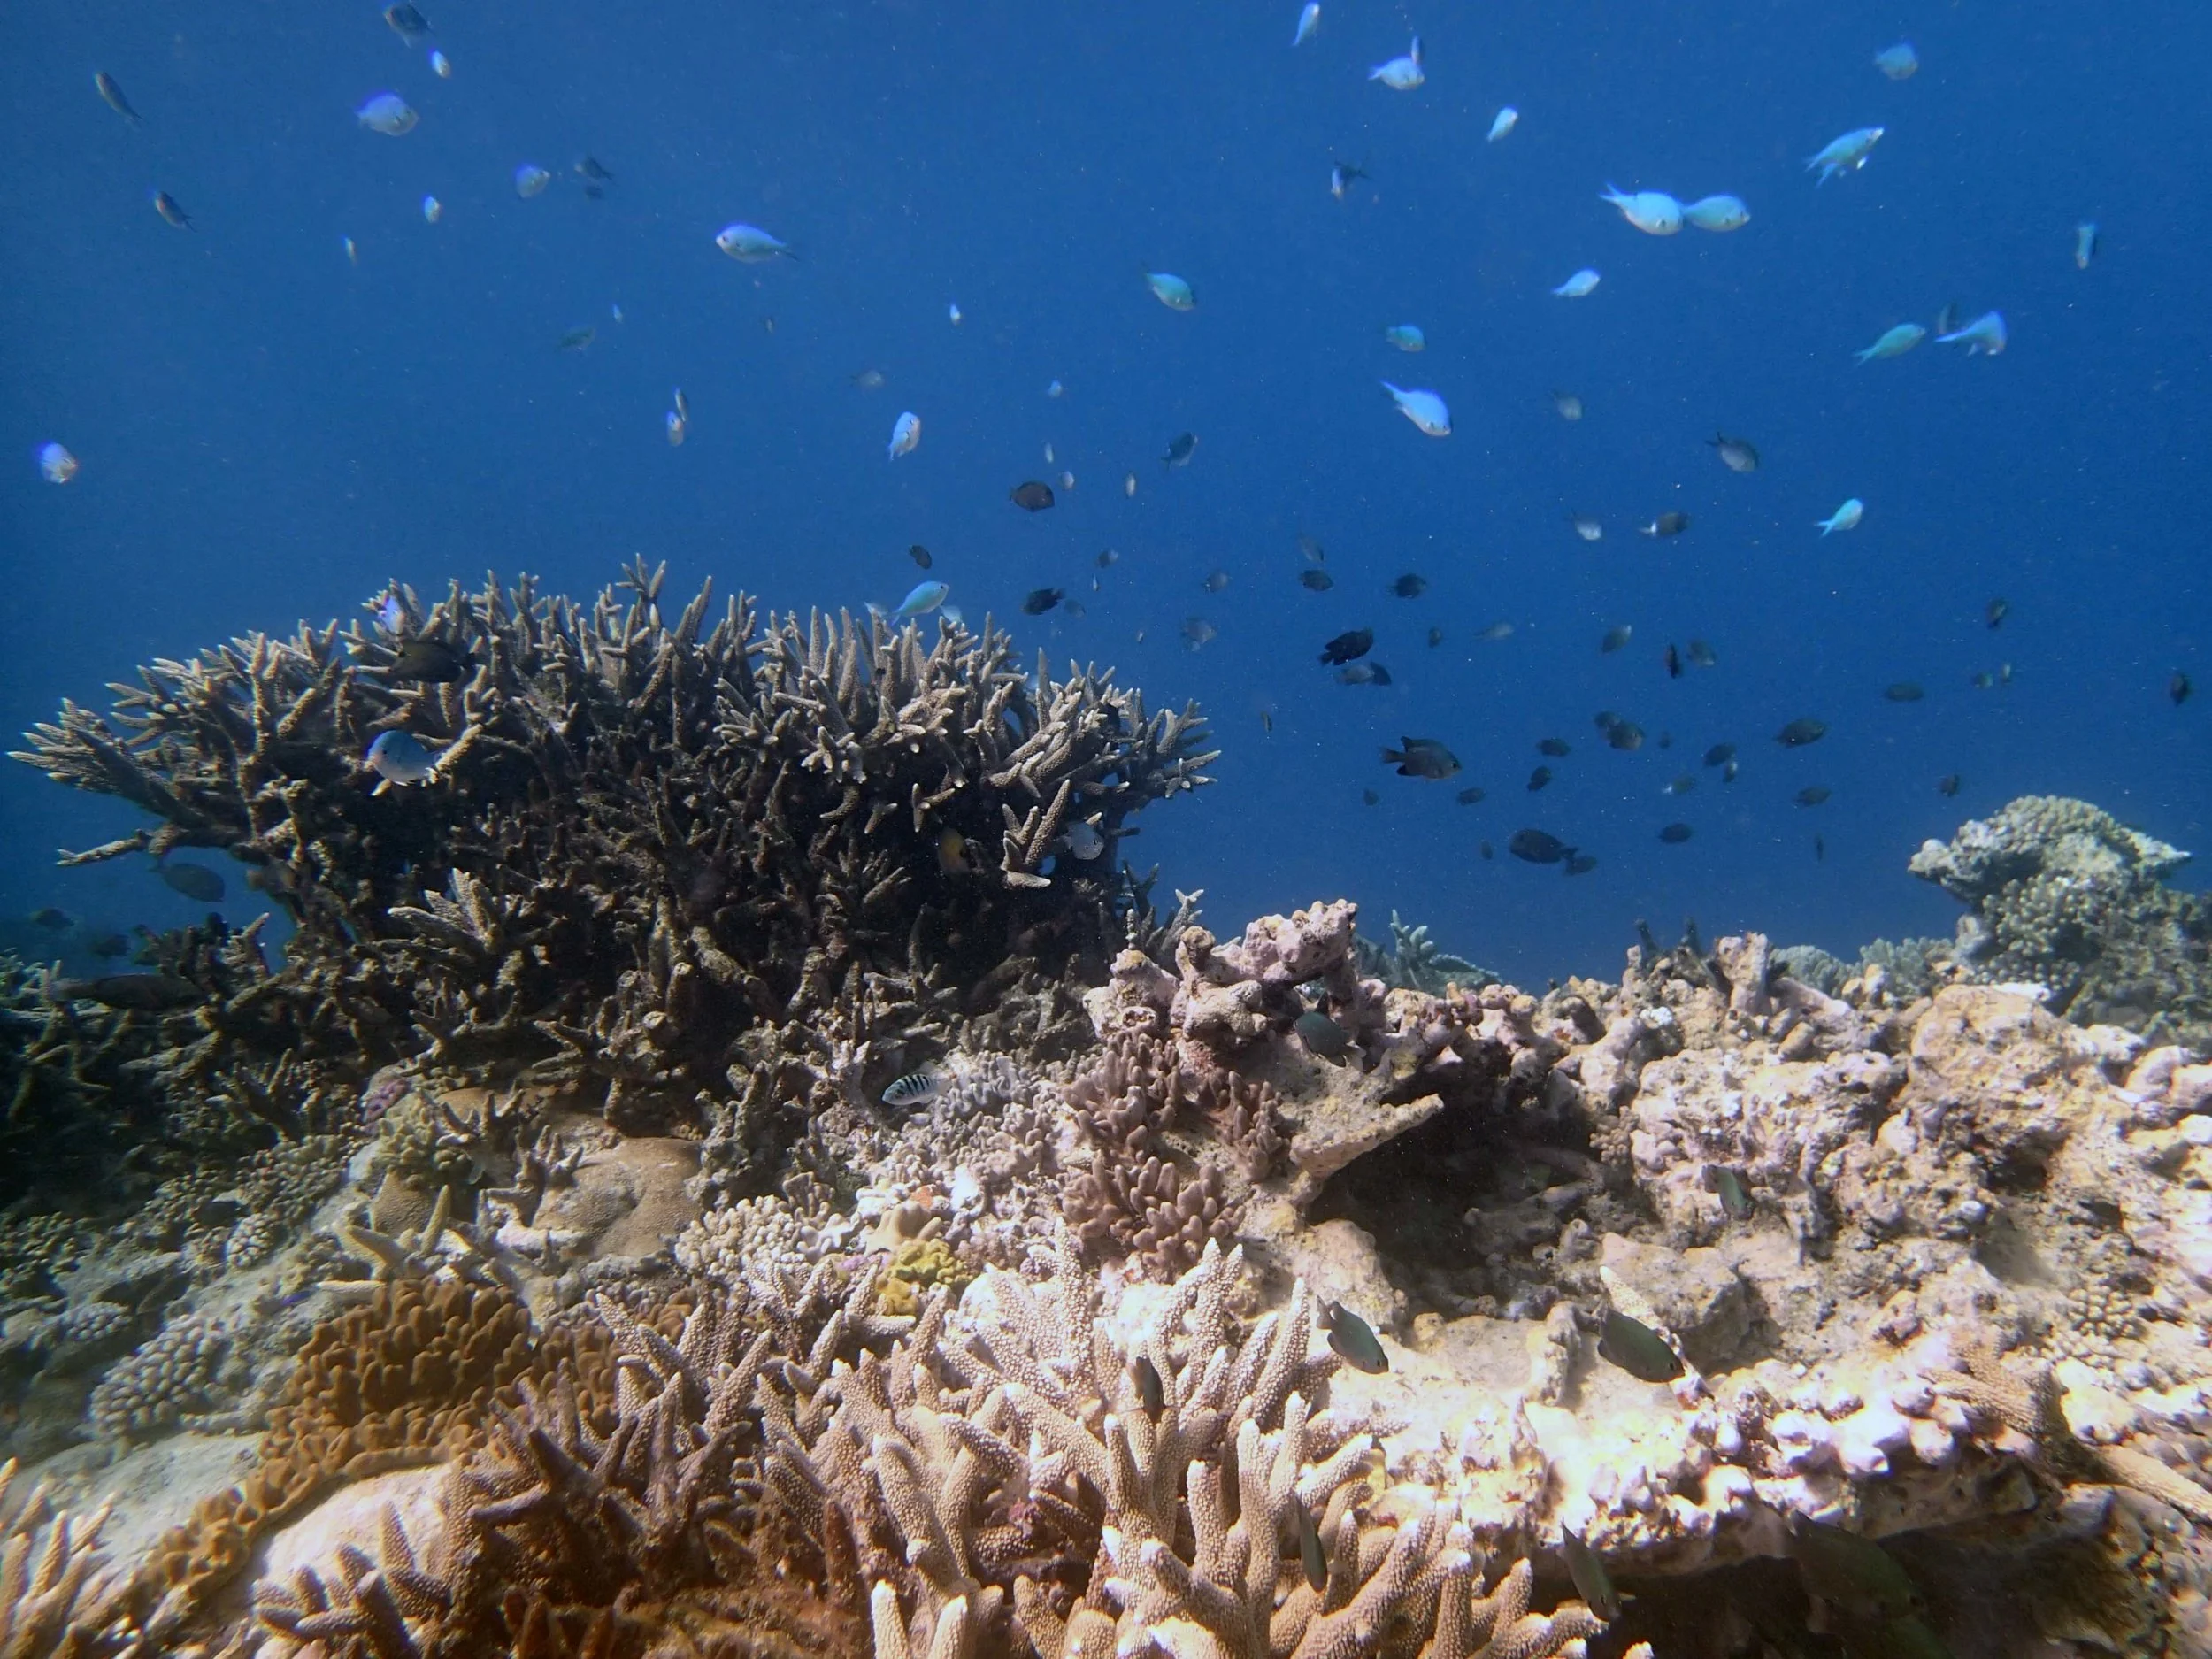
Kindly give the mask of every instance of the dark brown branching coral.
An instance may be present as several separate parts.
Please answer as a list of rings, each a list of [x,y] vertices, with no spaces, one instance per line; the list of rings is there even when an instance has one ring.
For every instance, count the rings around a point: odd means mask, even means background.
[[[405,592],[396,634],[373,624],[253,637],[143,669],[106,717],[69,703],[19,757],[61,782],[134,802],[159,825],[78,857],[219,847],[244,863],[298,926],[283,965],[240,1011],[311,1064],[354,1077],[397,1057],[500,1076],[590,1082],[626,1126],[732,1114],[746,1125],[736,1186],[764,1190],[783,1125],[772,1107],[870,1092],[987,1006],[949,987],[984,985],[1010,956],[1033,959],[1051,975],[1081,955],[1103,962],[1132,889],[1106,857],[1085,865],[1060,839],[1079,820],[1114,843],[1132,812],[1204,782],[1204,727],[1193,710],[1149,715],[1141,696],[1090,671],[1022,672],[1005,634],[945,626],[935,636],[845,614],[758,618],[741,596],[715,612],[710,590],[664,619],[660,572],[638,565],[589,607],[494,584],[425,607]],[[436,757],[431,782],[381,789],[359,758],[382,732],[407,732]],[[419,641],[465,660],[457,679],[433,684],[402,678],[401,649]]]

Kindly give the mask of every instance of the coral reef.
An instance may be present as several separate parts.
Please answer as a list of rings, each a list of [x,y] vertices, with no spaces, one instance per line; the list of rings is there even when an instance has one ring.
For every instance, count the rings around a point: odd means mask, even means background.
[[[290,1054],[311,1075],[349,1078],[401,1058],[471,1083],[514,1077],[586,1087],[618,1127],[714,1123],[708,1159],[733,1190],[767,1191],[804,1111],[864,1097],[949,1039],[955,1022],[987,1013],[1033,962],[1047,974],[1119,944],[1135,895],[1110,856],[1077,860],[1062,838],[1079,821],[1113,849],[1134,811],[1204,782],[1203,726],[1193,711],[1150,716],[1139,695],[1093,673],[1019,672],[1007,635],[944,626],[936,638],[846,616],[758,619],[742,597],[715,616],[708,590],[664,621],[660,572],[638,565],[589,607],[494,584],[428,605],[403,593],[400,619],[251,638],[143,669],[106,717],[69,703],[19,757],[65,784],[128,800],[159,823],[79,859],[197,845],[229,852],[296,925],[281,968],[219,1000],[223,1048]],[[411,787],[382,787],[361,756],[385,732],[405,732],[435,756],[434,777]]]
[[[2024,795],[1989,818],[1970,821],[1947,843],[1929,841],[1909,862],[1912,873],[1939,886],[1970,909],[1959,924],[1952,956],[1985,983],[2037,983],[2047,988],[2054,1008],[2085,1024],[2109,1023],[2202,1045],[2212,1040],[2212,910],[2202,895],[2170,889],[2162,881],[2191,856],[2120,823],[2091,803],[2062,797]]]
[[[83,857],[225,849],[297,925],[280,962],[219,922],[144,940],[137,974],[67,983],[0,967],[0,1082],[17,1102],[5,1133],[54,1152],[0,1192],[0,1432],[52,1483],[0,1525],[0,1649],[211,1659],[742,1659],[797,1653],[885,1659],[1509,1659],[1847,1654],[2212,1655],[2212,1101],[2200,902],[2160,884],[2180,856],[2078,803],[2025,800],[1914,862],[1972,908],[1956,941],[1875,942],[1854,962],[1746,933],[1663,945],[1642,926],[1619,975],[1525,994],[1392,918],[1388,949],[1361,940],[1354,905],[1323,901],[1221,938],[1104,856],[1141,807],[1203,782],[1202,728],[1086,671],[1018,670],[1005,635],[693,603],[668,620],[642,565],[588,608],[497,586],[146,669],[105,718],[69,704],[26,757],[157,821]],[[388,730],[432,749],[434,778],[381,788],[357,757]]]

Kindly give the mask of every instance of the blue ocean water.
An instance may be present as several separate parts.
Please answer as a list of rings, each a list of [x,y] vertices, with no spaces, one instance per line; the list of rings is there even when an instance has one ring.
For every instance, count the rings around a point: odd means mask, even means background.
[[[2212,794],[2205,557],[2207,105],[2212,18],[2177,6],[1325,3],[1317,35],[1294,50],[1294,4],[672,6],[425,0],[432,33],[404,42],[365,0],[314,8],[17,2],[0,11],[0,727],[16,733],[104,681],[248,630],[348,616],[392,576],[441,592],[447,579],[532,572],[550,589],[594,592],[635,554],[778,606],[895,604],[918,576],[907,549],[926,546],[972,621],[988,612],[1061,665],[1110,664],[1159,704],[1198,699],[1219,733],[1218,787],[1156,811],[1131,850],[1224,926],[1322,895],[1394,908],[1521,980],[1611,970],[1636,920],[1754,926],[1846,953],[1873,934],[1948,931],[1954,908],[1904,861],[1926,837],[2027,792],[2078,794],[2183,846],[2205,846]],[[56,846],[82,846],[133,827],[129,810],[0,769],[0,909],[175,926],[203,910],[142,862],[54,872]],[[1735,234],[1647,237],[1596,199],[1606,183],[1750,205]],[[2001,357],[1924,346],[1863,367],[1853,353],[1900,321],[2002,310],[2012,343]],[[1322,640],[1370,625],[1389,687],[1341,687],[1314,659]],[[1444,783],[1397,778],[1377,757],[1412,733],[1442,740],[1464,764]],[[1540,826],[1587,850],[1595,869],[1568,878],[1505,856],[1516,829]],[[1803,158],[1843,131],[1879,125],[1863,171],[1816,188]],[[1433,388],[1455,430],[1432,440],[1397,416],[1378,382]],[[767,227],[798,259],[741,265],[713,242],[726,223]],[[421,112],[398,138],[364,130],[354,111],[392,90]],[[1418,33],[1426,84],[1397,93],[1369,81]],[[1705,443],[1717,431],[1750,439],[1764,465],[1737,475]],[[1635,754],[1603,744],[1592,717],[1611,710],[1650,740]],[[1007,492],[1028,478],[1078,484],[1032,517]],[[65,488],[40,476],[38,447],[59,442],[83,470]],[[1663,651],[1710,641],[1718,664],[1671,679]],[[1018,614],[1039,587],[1064,587],[1082,616]],[[1325,548],[1328,592],[1300,586],[1302,532]],[[1902,82],[1872,57],[1901,38],[1923,61]],[[1175,312],[1141,274],[1164,270],[1194,286]],[[1814,522],[1857,496],[1855,531],[1821,539]],[[914,453],[887,459],[895,417],[925,424]],[[1604,273],[1579,302],[1548,291],[1578,266]],[[1528,794],[1538,741],[1573,751]],[[1730,741],[1741,775],[1724,787],[1701,752]],[[144,117],[134,127],[100,100],[96,70]],[[680,385],[687,442],[672,448],[662,416]],[[1785,750],[1773,733],[1811,717],[1820,742]],[[2101,226],[2100,255],[2077,269],[2074,226]],[[1686,511],[1688,533],[1663,541],[1632,532]],[[588,153],[615,175],[599,200],[584,194]],[[1410,321],[1428,338],[1417,357],[1380,330]],[[511,183],[534,162],[555,176],[523,200]],[[150,193],[169,191],[194,219],[170,226]],[[1187,467],[1166,469],[1178,433],[1198,435]],[[1579,541],[1571,511],[1598,516],[1604,540]],[[1504,104],[1522,111],[1509,136],[1485,140]],[[1885,685],[1911,680],[1924,700],[1893,704]]]

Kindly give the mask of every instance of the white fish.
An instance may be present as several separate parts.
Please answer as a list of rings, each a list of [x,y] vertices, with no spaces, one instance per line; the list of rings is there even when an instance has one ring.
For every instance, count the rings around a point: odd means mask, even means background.
[[[1901,356],[1916,347],[1927,335],[1929,330],[1916,323],[1908,322],[1897,325],[1887,330],[1869,347],[1855,353],[1856,360],[1862,364],[1870,360],[1886,359]]]
[[[1703,230],[1718,233],[1732,232],[1747,224],[1750,217],[1746,204],[1736,196],[1721,194],[1704,197],[1685,205],[1681,211],[1685,222]]]
[[[441,79],[450,78],[452,72],[450,61],[442,50],[434,49],[430,51],[428,61],[435,74]]]
[[[400,136],[412,130],[419,122],[419,115],[396,93],[384,92],[373,96],[357,110],[357,119],[363,127],[385,135]]]
[[[2085,221],[2076,226],[2076,243],[2074,257],[2078,269],[2086,270],[2096,254],[2099,240],[2099,227],[2094,221]]]
[[[1411,90],[1423,85],[1425,81],[1420,38],[1417,35],[1412,38],[1409,53],[1371,68],[1369,76],[1370,81],[1379,81],[1394,90]]]
[[[1846,500],[1827,519],[1817,521],[1824,537],[1839,530],[1849,530],[1858,526],[1863,518],[1864,508],[1862,501],[1855,497]]]
[[[1383,380],[1380,384],[1392,396],[1398,409],[1424,434],[1439,438],[1449,435],[1451,428],[1448,411],[1443,399],[1432,390],[1402,388]]]
[[[435,196],[426,195],[421,201],[421,212],[426,222],[434,225],[438,223],[442,216],[442,204]]]
[[[933,1102],[942,1095],[950,1081],[949,1074],[941,1066],[932,1064],[897,1079],[886,1087],[880,1098],[884,1105],[895,1109],[922,1107]]]
[[[1383,337],[1390,344],[1403,352],[1417,353],[1425,349],[1425,338],[1423,330],[1416,325],[1402,324],[1387,326],[1383,331]]]
[[[1900,81],[1909,79],[1918,70],[1919,62],[1916,50],[1909,42],[1901,42],[1878,53],[1873,59],[1875,65],[1890,80]]]
[[[948,311],[949,320],[955,326],[960,325],[964,320],[961,310],[956,302],[948,303]]]
[[[1488,131],[1486,142],[1494,143],[1508,135],[1517,127],[1520,113],[1514,106],[1507,105],[1499,109]]]
[[[1817,184],[1824,184],[1830,177],[1857,171],[1863,167],[1874,146],[1884,135],[1886,128],[1876,127],[1853,130],[1832,141],[1806,161],[1807,170],[1818,170]]]
[[[1048,466],[1055,465],[1056,461],[1056,456],[1054,445],[1048,442],[1043,447],[1043,459]]]
[[[2001,312],[1992,310],[1955,331],[1939,334],[1936,341],[1938,344],[1962,343],[1968,345],[1970,355],[2000,355],[2008,344],[2007,328]]]
[[[38,451],[38,459],[42,477],[50,483],[62,486],[72,480],[80,469],[80,462],[62,443],[50,442],[42,445]]]
[[[531,199],[542,193],[550,181],[551,174],[546,170],[534,164],[526,163],[517,167],[512,176],[513,186],[517,195],[523,199]]]
[[[1137,492],[1138,484],[1137,476],[1133,471],[1125,476],[1125,496],[1133,498]]]
[[[888,447],[888,458],[893,459],[912,452],[918,445],[921,434],[921,421],[917,414],[910,411],[902,412],[896,419]]]
[[[342,247],[350,265],[358,265],[358,250],[354,239],[349,235],[342,238]]]
[[[1658,191],[1643,191],[1632,194],[1623,193],[1609,183],[1600,198],[1617,207],[1624,219],[1634,227],[1655,236],[1673,236],[1682,228],[1684,211],[1680,203],[1669,194]]]
[[[366,769],[376,773],[380,780],[373,793],[380,795],[395,785],[405,786],[426,783],[437,777],[437,760],[421,742],[404,730],[392,729],[380,733],[367,749],[363,761]]]
[[[1078,819],[1067,826],[1061,838],[1070,854],[1077,859],[1087,862],[1096,858],[1106,850],[1107,840],[1097,827],[1087,820]]]
[[[618,303],[611,303],[610,312],[611,319],[618,324],[626,321],[625,314],[621,306]]]
[[[1317,29],[1321,8],[1317,0],[1310,0],[1300,13],[1293,42],[1294,48],[1312,38]]]
[[[1575,273],[1561,285],[1549,291],[1556,296],[1577,298],[1586,296],[1594,290],[1601,280],[1600,273],[1594,269],[1586,267]]]
[[[787,244],[764,229],[741,222],[733,222],[723,228],[715,238],[715,244],[729,257],[742,263],[764,263],[780,257],[794,257]]]
[[[1586,542],[1594,542],[1601,539],[1603,534],[1601,523],[1594,518],[1586,515],[1575,515],[1571,518],[1571,523],[1579,537]]]
[[[1064,470],[1059,475],[1058,481],[1060,488],[1063,492],[1071,492],[1076,488],[1076,480],[1071,472]]]

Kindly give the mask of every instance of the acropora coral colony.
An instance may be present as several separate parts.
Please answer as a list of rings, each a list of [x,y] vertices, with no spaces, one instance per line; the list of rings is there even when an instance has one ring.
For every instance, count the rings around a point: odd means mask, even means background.
[[[1206,727],[1087,669],[1022,668],[1005,634],[693,601],[671,618],[642,565],[588,606],[497,584],[146,667],[104,715],[68,703],[17,758],[142,811],[146,825],[69,863],[209,849],[241,864],[291,932],[203,925],[143,940],[135,971],[84,981],[0,963],[0,1655],[640,1659],[811,1654],[926,1659],[1409,1659],[2212,1654],[2212,1108],[2205,907],[2162,880],[2184,856],[2078,802],[2025,799],[1912,860],[1969,907],[1955,941],[1878,941],[1856,964],[1747,934],[1632,948],[1620,979],[1518,991],[1394,918],[1387,949],[1358,938],[1353,905],[1325,901],[1217,940],[1186,895],[1164,918],[1118,852],[1140,810],[1206,783]],[[394,782],[362,758],[389,731],[429,752],[428,777]]]

